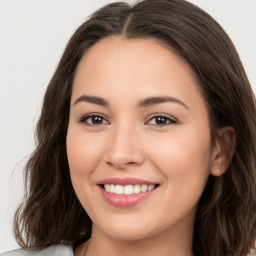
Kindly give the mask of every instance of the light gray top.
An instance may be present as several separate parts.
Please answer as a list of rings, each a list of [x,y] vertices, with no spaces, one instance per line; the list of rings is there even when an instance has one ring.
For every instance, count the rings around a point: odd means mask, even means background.
[[[73,249],[73,247],[71,246],[59,245],[54,245],[42,250],[29,250],[19,249],[11,251],[10,251],[0,254],[0,256],[74,256]]]

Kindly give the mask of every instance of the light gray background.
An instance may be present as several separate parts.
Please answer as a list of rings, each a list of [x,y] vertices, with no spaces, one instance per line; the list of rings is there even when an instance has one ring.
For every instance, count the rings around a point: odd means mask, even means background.
[[[0,253],[18,247],[12,236],[11,226],[14,209],[21,198],[23,189],[22,170],[27,157],[34,147],[34,129],[39,113],[44,92],[67,42],[74,31],[93,11],[104,5],[114,1],[99,0],[0,0]],[[228,33],[236,46],[255,92],[256,90],[256,0],[190,0],[208,12],[221,24]]]

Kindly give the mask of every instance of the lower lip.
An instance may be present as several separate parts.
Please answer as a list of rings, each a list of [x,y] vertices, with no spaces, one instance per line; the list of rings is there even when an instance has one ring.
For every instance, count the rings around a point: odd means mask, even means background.
[[[150,191],[134,194],[128,195],[118,195],[110,193],[106,191],[101,187],[100,186],[100,190],[103,197],[108,203],[114,206],[119,207],[126,208],[134,206],[141,202],[153,194],[156,189],[154,189]]]

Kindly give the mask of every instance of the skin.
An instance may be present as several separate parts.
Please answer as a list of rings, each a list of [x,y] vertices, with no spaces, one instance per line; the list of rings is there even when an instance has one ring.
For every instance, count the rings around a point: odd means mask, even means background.
[[[229,146],[231,129],[223,130],[221,134],[223,143],[217,142],[212,147],[207,108],[191,69],[189,65],[171,51],[153,39],[125,39],[118,36],[103,39],[90,48],[83,57],[78,66],[73,85],[70,109],[70,117],[66,143],[72,183],[75,191],[81,203],[93,222],[93,230],[89,246],[86,252],[86,256],[127,255],[184,256],[193,255],[192,250],[193,228],[198,202],[210,174],[221,175],[225,170],[229,161]],[[97,185],[98,181],[110,177],[132,177],[151,181],[160,185],[149,198],[130,208],[121,208],[110,205],[103,198]],[[138,103],[147,98],[156,96],[175,97],[180,103],[170,101],[139,107]],[[83,95],[103,98],[110,106],[104,106],[83,100],[76,102]],[[74,251],[76,256],[83,255],[87,244],[83,244]],[[96,126],[92,122],[91,113],[102,117]],[[162,125],[157,122],[156,116],[164,116]]]

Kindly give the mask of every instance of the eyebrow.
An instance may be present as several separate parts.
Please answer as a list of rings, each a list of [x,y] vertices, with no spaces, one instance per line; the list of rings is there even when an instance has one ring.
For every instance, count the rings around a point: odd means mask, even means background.
[[[157,104],[168,102],[172,102],[177,103],[181,105],[187,109],[189,109],[187,105],[183,102],[177,98],[173,97],[165,96],[161,96],[163,97],[153,97],[147,98],[139,102],[138,105],[140,107],[146,107]]]
[[[177,98],[173,97],[165,96],[159,96],[157,97],[153,97],[147,98],[141,101],[139,101],[138,106],[143,108],[146,107],[162,103],[169,102],[173,102],[179,104],[187,109],[189,109],[187,105],[183,102]],[[91,103],[102,106],[107,107],[111,106],[110,105],[106,100],[100,97],[95,96],[81,95],[74,103],[74,105],[78,104],[80,102],[86,102]]]
[[[77,99],[74,103],[74,105],[78,104],[80,102],[86,102],[95,104],[106,107],[109,107],[109,103],[104,99],[100,97],[92,96],[83,95]]]

